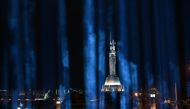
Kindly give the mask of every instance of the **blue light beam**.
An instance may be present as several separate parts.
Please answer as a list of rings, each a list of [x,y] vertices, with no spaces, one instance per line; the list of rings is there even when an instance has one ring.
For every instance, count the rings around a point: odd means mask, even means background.
[[[65,97],[65,101],[63,105],[61,105],[61,109],[71,109],[71,104],[70,95],[65,96],[64,94],[66,89],[67,90],[68,90],[70,86],[69,79],[70,78],[69,73],[69,61],[68,44],[68,40],[66,34],[66,21],[65,17],[66,19],[65,12],[66,11],[65,4],[65,0],[59,0],[58,3],[58,12],[59,10],[58,16],[59,20],[58,18],[59,25],[58,23],[58,41],[60,53],[59,52],[61,60],[59,74],[60,72],[59,89],[60,92],[59,97],[61,98]]]
[[[99,86],[98,90],[100,99],[99,106],[100,109],[104,109],[104,104],[105,102],[103,98],[104,98],[104,95],[101,91],[102,86],[104,83],[105,78],[104,80],[106,70],[104,69],[106,69],[105,66],[105,33],[101,30],[99,30],[99,43],[98,47],[99,45],[98,52],[98,56],[99,54],[98,59],[99,57],[98,61],[99,65],[98,63],[99,81]]]
[[[97,104],[94,102],[89,102],[89,100],[94,99],[96,99],[97,95],[96,90],[97,92],[96,71],[96,36],[94,32],[94,1],[92,0],[85,0],[85,2],[84,7],[85,5],[84,12],[84,29],[85,34],[84,49],[84,63],[85,69],[84,67],[85,83],[85,95],[86,105],[86,109],[95,109],[97,108]]]

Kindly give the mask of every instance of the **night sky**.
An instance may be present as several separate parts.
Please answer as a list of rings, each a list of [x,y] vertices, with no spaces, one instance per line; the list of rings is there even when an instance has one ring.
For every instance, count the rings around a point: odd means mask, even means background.
[[[19,88],[48,89],[56,89],[62,83],[68,87],[85,89],[85,84],[90,81],[86,77],[89,70],[86,66],[89,65],[95,73],[95,85],[97,92],[99,89],[109,71],[108,68],[109,36],[110,32],[117,43],[117,50],[118,54],[117,61],[117,71],[123,84],[131,91],[137,90],[141,88],[148,88],[153,86],[157,87],[162,91],[164,95],[170,96],[169,91],[172,91],[173,85],[177,81],[182,97],[190,96],[189,90],[186,86],[190,83],[190,70],[186,70],[190,65],[190,30],[190,1],[188,0],[100,0],[91,0],[91,2],[87,0],[0,0],[0,85],[0,89],[15,89]],[[62,61],[66,56],[62,54],[62,50],[66,50],[68,54],[68,65],[62,66]],[[88,45],[88,40],[96,40]],[[96,63],[86,61],[93,59]],[[104,77],[99,76],[102,70]],[[92,45],[96,45],[94,49]],[[89,54],[89,57],[84,54]],[[104,63],[103,68],[101,63]],[[166,87],[167,91],[163,90]]]

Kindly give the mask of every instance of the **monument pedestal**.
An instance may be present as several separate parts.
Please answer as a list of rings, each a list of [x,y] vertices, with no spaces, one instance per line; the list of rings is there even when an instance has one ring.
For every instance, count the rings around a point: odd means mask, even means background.
[[[124,88],[121,84],[118,76],[116,75],[109,75],[106,79],[105,84],[103,86],[101,91],[107,92],[111,91],[115,91],[119,92],[124,91]]]

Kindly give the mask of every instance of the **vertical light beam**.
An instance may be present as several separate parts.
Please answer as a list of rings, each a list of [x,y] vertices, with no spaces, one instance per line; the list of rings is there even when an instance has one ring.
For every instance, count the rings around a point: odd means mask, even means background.
[[[99,104],[99,108],[102,109],[104,109],[104,101],[103,97],[104,99],[104,94],[101,92],[102,84],[104,84],[104,79],[106,70],[105,69],[105,34],[100,28],[99,33],[99,39],[98,43],[99,41],[98,46],[99,46],[98,49],[98,58],[99,56],[98,63],[99,81],[99,86],[98,90],[99,94],[99,97],[101,97]]]
[[[165,10],[167,10],[166,7],[168,7],[165,2],[166,1],[162,1],[164,0],[158,1],[154,0],[153,3],[154,10],[154,14],[155,18],[154,17],[155,28],[155,32],[154,36],[155,36],[154,42],[155,50],[155,55],[156,69],[155,74],[160,74],[158,75],[154,75],[156,76],[155,80],[157,80],[156,82],[158,89],[159,90],[161,95],[165,97],[169,97],[169,92],[168,79],[171,79],[167,76],[171,76],[169,75],[168,74],[168,68],[167,64],[168,64],[167,52],[166,48],[168,48],[167,46],[166,39],[164,38],[168,37],[166,35],[166,19],[162,16],[166,16],[167,14]],[[166,109],[167,107],[167,106],[160,103],[161,108]],[[162,6],[164,8],[158,8]]]
[[[68,90],[70,86],[69,79],[69,61],[68,44],[68,40],[66,34],[66,21],[65,17],[66,19],[65,12],[66,12],[65,9],[66,9],[65,6],[65,0],[58,0],[58,12],[59,10],[58,19],[58,23],[59,21],[58,28],[58,41],[60,53],[59,52],[61,60],[61,61],[59,73],[60,77],[59,84],[59,90],[60,92],[59,97],[61,98],[65,97],[65,101],[63,105],[61,105],[61,109],[71,109],[71,104],[70,97],[69,95],[65,96],[64,97],[65,90]]]
[[[21,77],[23,76],[22,68],[23,70],[22,65],[22,61],[21,57],[22,55],[20,45],[21,47],[20,36],[20,18],[19,20],[20,14],[20,4],[19,0],[10,0],[10,12],[9,17],[10,15],[9,22],[9,28],[11,32],[12,43],[11,46],[11,60],[10,58],[11,62],[13,71],[12,70],[13,76],[11,78],[13,79],[14,77],[14,82],[10,83],[12,84],[12,88],[13,90],[18,89],[22,89],[23,87],[23,80],[25,80]],[[15,109],[17,108],[17,104],[16,102],[12,102],[12,108]],[[17,97],[14,93],[13,98],[14,100],[11,101],[17,100]]]
[[[11,59],[13,66],[13,75],[15,79],[15,82],[13,84],[14,86],[12,87],[20,89],[23,88],[23,84],[21,83],[23,83],[22,79],[23,81],[22,75],[23,77],[22,72],[22,62],[21,55],[22,57],[22,52],[20,46],[21,48],[20,33],[20,21],[19,17],[20,13],[19,6],[20,2],[17,0],[11,0],[10,5],[11,9],[10,10],[10,15],[9,24],[12,36],[11,36],[13,40],[13,42],[11,46],[11,55],[12,55]]]
[[[97,107],[95,102],[89,102],[90,99],[96,99],[96,90],[97,92],[96,85],[96,37],[94,31],[94,1],[92,0],[85,0],[84,9],[84,31],[85,35],[84,48],[84,65],[85,85],[85,95],[86,105],[86,109],[96,109]]]
[[[34,32],[31,27],[31,18],[32,20],[31,16],[35,13],[33,13],[34,11],[33,2],[29,0],[24,0],[23,5],[24,9],[25,9],[23,13],[22,12],[23,21],[22,26],[23,30],[24,42],[24,62],[25,72],[24,70],[25,74],[25,87],[27,90],[27,92],[30,88],[31,89],[35,87],[36,79],[35,81],[36,77],[36,56],[34,47],[34,43],[35,39],[34,38],[34,34],[33,34]],[[31,102],[27,102],[26,105],[27,108],[30,109],[31,109],[31,104],[32,106]]]
[[[104,97],[105,97],[104,93],[101,92],[102,84],[104,84],[104,79],[106,71],[105,62],[105,46],[106,48],[105,43],[106,42],[105,39],[106,39],[105,34],[105,24],[104,26],[105,20],[105,15],[104,17],[105,12],[104,9],[105,11],[105,6],[104,1],[100,0],[98,0],[98,37],[99,35],[98,40],[98,77],[99,79],[98,80],[99,86],[98,89],[100,102],[99,100],[99,109],[103,109],[105,108],[104,105],[105,102]]]
[[[127,51],[128,53],[127,44],[127,36],[128,38],[127,29],[127,20],[128,20],[126,12],[127,12],[126,3],[126,1],[124,0],[119,0],[118,3],[118,24],[119,22],[118,29],[118,35],[120,42],[119,41],[120,45],[118,55],[119,71],[119,75],[121,78],[123,86],[124,84],[125,92],[121,94],[120,103],[120,105],[121,109],[128,109],[129,107],[129,100],[127,94],[128,92],[129,94],[130,86],[131,84],[134,88],[136,85],[137,84],[132,84],[136,79],[136,77],[133,77],[133,81],[129,80],[131,79],[130,71],[130,68],[129,63],[127,59]],[[131,74],[135,75],[134,74],[132,71]],[[135,73],[137,73],[136,71]]]

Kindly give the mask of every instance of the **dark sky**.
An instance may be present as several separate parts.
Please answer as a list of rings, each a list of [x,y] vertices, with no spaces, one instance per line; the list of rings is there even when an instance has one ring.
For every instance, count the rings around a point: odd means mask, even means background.
[[[126,46],[126,50],[120,51],[124,53],[129,61],[134,63],[139,66],[138,69],[140,76],[138,78],[142,87],[145,87],[146,77],[146,61],[150,62],[150,68],[154,76],[154,83],[156,84],[161,71],[173,72],[168,70],[162,69],[163,66],[167,64],[168,61],[175,61],[175,64],[179,64],[181,85],[185,84],[186,82],[185,78],[187,73],[184,69],[186,65],[186,60],[189,60],[190,54],[189,46],[190,36],[189,27],[190,29],[190,8],[189,10],[190,1],[186,0],[159,0],[151,1],[153,0],[137,1],[139,0],[132,1],[128,0],[125,2],[126,10],[122,13],[127,13],[126,20],[126,34],[127,38],[122,37],[122,35],[119,30],[120,25],[118,21],[121,20],[118,1],[110,0],[98,0],[94,2],[95,12],[94,20],[95,32],[98,38],[99,22],[98,18],[100,17],[104,20],[102,24],[103,25],[101,29],[106,33],[106,51],[105,55],[107,56],[109,33],[111,31],[116,40],[121,42],[120,46]],[[36,79],[34,87],[43,88],[45,83],[50,85],[45,87],[45,88],[49,87],[54,88],[58,87],[59,83],[59,74],[58,74],[60,66],[60,53],[57,41],[59,38],[57,34],[58,26],[58,0],[28,0],[33,4],[29,4],[31,13],[29,14],[30,18],[30,31],[33,36],[30,41],[33,42],[33,45],[36,56]],[[24,73],[25,71],[23,60],[25,50],[24,41],[24,29],[25,29],[23,20],[24,7],[22,6],[25,0],[18,0],[20,5],[18,14],[19,24],[17,33],[13,32],[10,27],[10,13],[11,9],[16,10],[15,6],[10,6],[12,0],[0,1],[0,52],[1,74],[1,87],[4,87],[4,81],[8,81],[8,88],[14,88],[14,70],[15,63],[11,56],[12,56],[11,48],[14,43],[18,42],[19,49],[15,52],[20,53],[19,58],[21,61],[15,64],[21,64],[18,71]],[[72,87],[77,88],[84,88],[84,43],[86,29],[84,31],[84,10],[89,10],[84,7],[85,2],[82,0],[66,0],[65,9],[65,15],[66,25],[65,29],[68,40],[70,82]],[[164,73],[161,74],[169,78],[172,73],[168,74]],[[99,16],[99,12],[103,12],[102,16]],[[7,72],[2,69],[8,68]],[[25,74],[20,78],[25,78]],[[105,71],[109,71],[107,67]],[[100,10],[100,3],[102,7]],[[4,78],[6,74],[8,77]],[[190,62],[187,61],[188,65]]]

